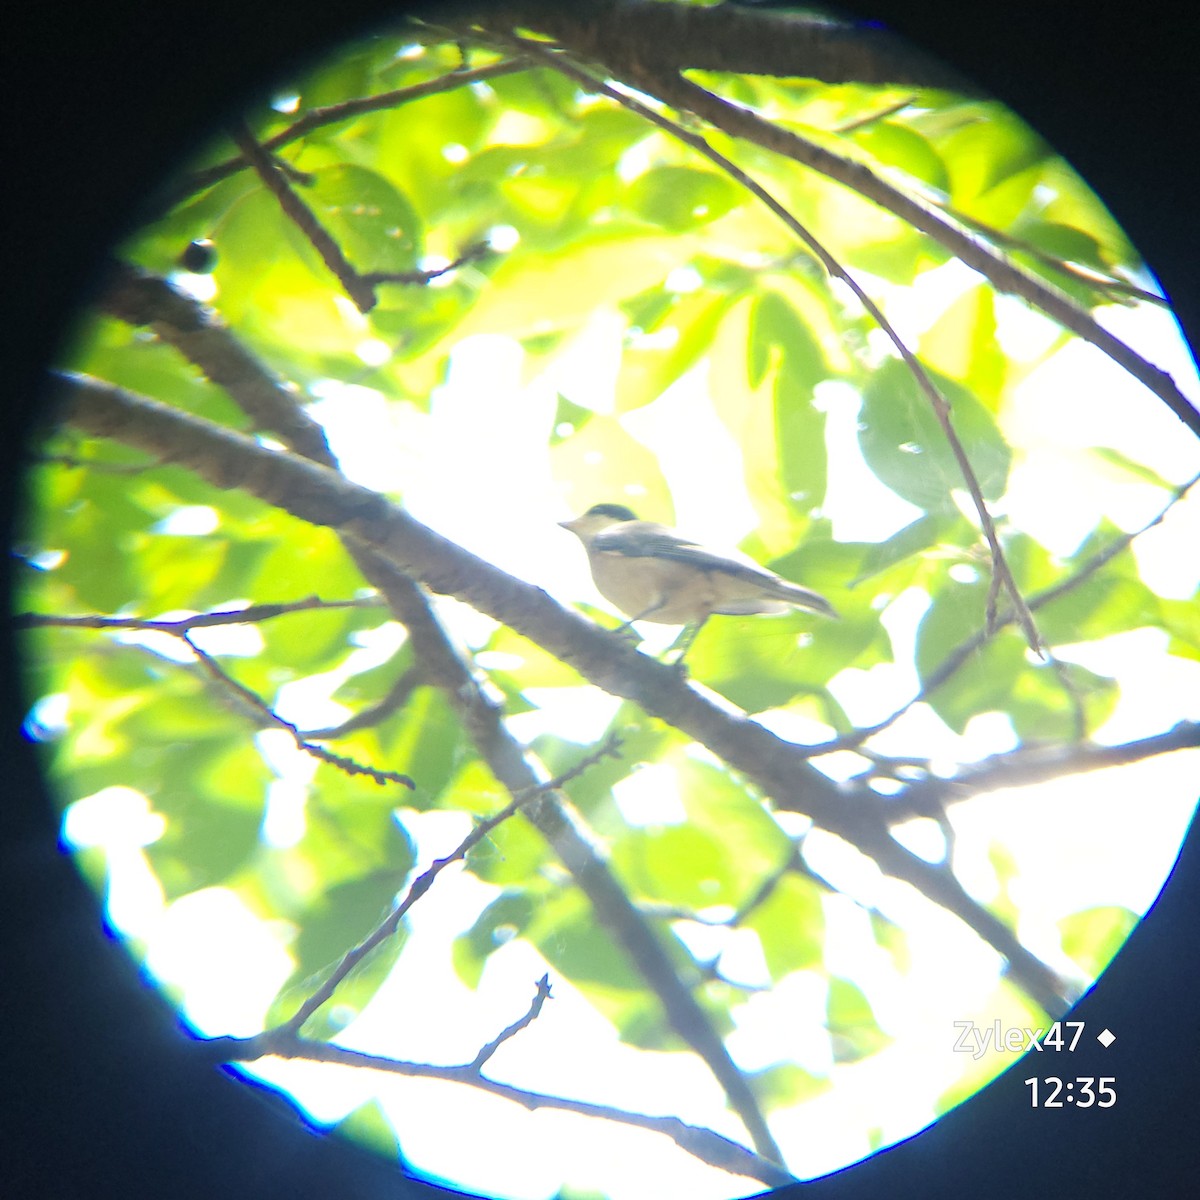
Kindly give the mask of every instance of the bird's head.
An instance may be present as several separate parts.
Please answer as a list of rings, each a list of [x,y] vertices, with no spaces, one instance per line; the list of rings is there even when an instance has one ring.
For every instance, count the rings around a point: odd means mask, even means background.
[[[627,507],[619,504],[601,503],[591,507],[581,515],[569,521],[559,522],[560,526],[574,533],[586,545],[600,533],[613,525],[637,520],[635,513]]]

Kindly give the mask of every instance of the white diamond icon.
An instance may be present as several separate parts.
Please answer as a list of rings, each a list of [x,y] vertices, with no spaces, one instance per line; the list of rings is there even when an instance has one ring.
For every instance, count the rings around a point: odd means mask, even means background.
[[[1109,1030],[1106,1027],[1101,1033],[1097,1035],[1097,1040],[1107,1049],[1116,1039],[1115,1035]]]

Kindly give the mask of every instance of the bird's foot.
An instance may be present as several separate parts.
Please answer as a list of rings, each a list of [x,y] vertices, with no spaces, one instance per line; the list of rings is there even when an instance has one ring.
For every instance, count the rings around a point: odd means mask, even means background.
[[[612,631],[619,636],[630,645],[635,647],[641,644],[643,639],[634,628],[631,621],[627,621]]]

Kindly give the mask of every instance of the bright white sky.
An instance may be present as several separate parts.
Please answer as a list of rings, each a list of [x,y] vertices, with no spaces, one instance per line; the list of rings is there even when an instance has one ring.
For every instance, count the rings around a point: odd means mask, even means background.
[[[952,1049],[955,1020],[1030,1022],[998,981],[996,957],[957,921],[874,869],[835,838],[812,836],[809,858],[844,894],[825,901],[828,968],[862,987],[893,1044],[862,1064],[831,1064],[822,977],[800,973],[745,1005],[729,1049],[747,1070],[788,1058],[831,1078],[827,1092],[773,1117],[772,1127],[801,1178],[834,1170],[929,1123],[938,1096],[968,1070],[994,1072],[1008,1062],[977,1063]],[[405,506],[415,517],[564,601],[599,603],[577,543],[554,523],[599,498],[637,503],[636,480],[626,496],[566,497],[545,452],[557,392],[597,409],[611,409],[619,329],[602,315],[551,372],[523,387],[520,346],[503,338],[480,336],[460,345],[428,416],[389,403],[375,391],[329,383],[315,407],[349,476],[387,493],[403,481]],[[722,1200],[760,1190],[758,1185],[701,1167],[662,1138],[550,1112],[532,1114],[464,1088],[311,1064],[265,1062],[257,1073],[290,1088],[317,1121],[336,1121],[374,1095],[402,1131],[409,1163],[486,1194],[541,1200],[568,1183],[625,1200],[668,1194]],[[1019,866],[1020,937],[1055,966],[1072,972],[1059,950],[1057,920],[1093,905],[1149,906],[1173,861],[1195,804],[1200,754],[1189,752],[1042,787],[985,796],[954,809],[958,873],[970,891],[986,902],[998,888],[988,849],[1000,841]],[[1005,433],[1028,451],[1009,493],[1008,518],[1057,552],[1069,553],[1101,510],[1123,528],[1138,528],[1166,503],[1164,492],[1099,465],[1083,452],[1092,444],[1114,444],[1174,482],[1200,472],[1200,446],[1164,408],[1090,347],[1072,346],[1033,371],[1021,389]],[[291,963],[277,932],[219,887],[166,904],[140,849],[161,834],[162,822],[137,792],[111,789],[71,806],[63,826],[70,845],[104,845],[112,868],[107,910],[114,925],[147,949],[148,968],[178,992],[186,1019],[204,1034],[253,1034]],[[515,940],[492,955],[477,993],[463,988],[449,966],[450,938],[470,925],[495,890],[453,867],[418,907],[410,940],[388,983],[338,1040],[375,1052],[439,1063],[462,1063],[527,1008],[545,965],[527,944]],[[552,976],[554,998],[537,1022],[495,1055],[487,1072],[500,1079],[649,1112],[667,1112],[741,1138],[710,1076],[693,1056],[651,1054],[627,1048],[568,982]],[[755,524],[736,459],[711,411],[700,370],[626,424],[657,455],[672,488],[679,526],[713,544],[734,544]],[[1061,655],[1121,678],[1122,701],[1098,739],[1117,743],[1200,717],[1200,664],[1165,655],[1165,636],[1146,629]],[[829,413],[830,485],[826,507],[839,539],[880,539],[909,522],[916,512],[878,484],[860,461],[855,439],[856,395],[831,384],[817,398]],[[832,688],[853,719],[865,723],[896,708],[917,689],[906,653],[926,601],[917,592],[900,598],[883,617],[897,646],[897,665],[842,672]],[[1200,500],[1192,498],[1136,543],[1139,566],[1152,586],[1171,598],[1191,596],[1200,574]],[[981,716],[959,740],[921,705],[893,728],[886,747],[954,762],[983,756],[1014,744],[1007,720]],[[305,785],[313,766],[280,736],[264,732],[259,743],[281,777],[271,793],[263,836],[275,845],[291,845],[304,831]],[[1102,319],[1197,397],[1194,369],[1171,318],[1145,307],[1108,310]],[[602,728],[612,707],[581,689],[513,722],[523,739],[547,728],[584,742]],[[755,938],[720,930],[690,931],[693,949],[723,953],[724,973],[754,984],[767,979]],[[419,845],[418,871],[457,844],[470,828],[465,814],[403,812],[402,820]],[[929,323],[975,276],[949,265],[924,280],[925,305],[892,303],[888,315],[911,340],[914,310]],[[339,673],[282,690],[281,715],[312,727],[346,714],[328,698],[343,676]],[[999,303],[1005,352],[1035,358],[1054,336],[1050,326],[1014,301]],[[904,979],[875,941],[858,900],[878,907],[908,930],[913,965]],[[653,793],[631,781],[618,798],[625,813],[665,820],[660,778]],[[206,634],[206,645],[227,653],[254,653],[257,630]],[[384,659],[399,635],[391,628],[364,640],[352,669]],[[477,645],[491,625],[448,601],[440,606]],[[818,739],[824,731],[775,715],[762,718],[787,735]],[[172,532],[210,528],[211,510],[187,510]]]

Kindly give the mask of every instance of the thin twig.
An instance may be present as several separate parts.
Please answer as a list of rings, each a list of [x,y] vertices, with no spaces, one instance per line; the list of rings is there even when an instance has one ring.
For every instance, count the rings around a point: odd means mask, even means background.
[[[407,775],[365,765],[345,756],[335,754],[307,740],[297,727],[280,716],[254,692],[231,677],[212,656],[198,647],[186,631],[179,636],[185,641],[209,676],[253,712],[263,717],[268,723],[289,733],[300,750],[326,763],[351,776],[365,776],[382,785],[392,781],[415,790],[416,784]]]
[[[215,1062],[253,1061],[268,1055],[301,1060],[332,1063],[412,1077],[459,1083],[508,1100],[529,1110],[544,1109],[567,1112],[657,1133],[671,1139],[678,1147],[700,1161],[735,1175],[756,1179],[772,1188],[794,1182],[794,1177],[777,1163],[714,1131],[686,1123],[678,1118],[631,1112],[608,1105],[538,1092],[489,1079],[468,1065],[442,1066],[400,1060],[299,1037],[281,1029],[245,1039],[226,1037],[200,1042],[197,1049]]]
[[[285,129],[262,142],[263,151],[273,153],[318,128],[351,120],[365,114],[393,109],[420,99],[455,89],[481,83],[526,69],[527,63],[515,61],[502,61],[472,69],[460,69],[424,82],[378,94],[311,109]],[[252,165],[243,154],[225,160],[186,176],[168,198],[171,206],[195,194]]]
[[[844,136],[876,123],[898,113],[915,102],[917,98],[915,95],[906,95],[900,99],[882,108],[835,126],[832,131]]]
[[[469,1067],[478,1073],[505,1041],[509,1040],[533,1022],[539,1015],[546,999],[551,998],[551,990],[548,972],[537,982],[535,995],[527,1012],[520,1018],[508,1026],[494,1039],[481,1048]]]
[[[401,272],[366,272],[359,275],[360,279],[372,286],[387,283],[394,283],[423,286],[468,264],[482,260],[494,252],[488,241],[481,241],[470,246],[452,261],[441,267],[425,270],[416,270]]]
[[[391,714],[404,708],[412,694],[427,681],[425,672],[419,663],[401,673],[381,700],[354,714],[338,725],[317,729],[304,731],[304,737],[315,741],[335,740],[365,728],[373,728]]]
[[[927,677],[918,692],[886,718],[875,724],[829,742],[804,748],[807,756],[814,756],[853,747],[890,727],[915,705],[925,700],[954,676],[994,635],[1013,622],[1013,613],[1005,612],[997,616],[994,629],[979,631],[950,651],[942,661]],[[1076,570],[1058,583],[1033,594],[1027,599],[1030,609],[1035,611],[1076,589],[1114,558],[1130,546],[1134,539],[1159,525],[1188,491],[1200,482],[1200,473],[1174,488],[1166,504],[1154,517],[1137,529],[1117,537],[1107,546],[1093,554]]]
[[[1108,275],[1049,253],[1025,239],[1012,235],[938,200],[932,199],[937,208],[958,223],[982,235],[995,245],[1027,256],[1087,287],[1107,295],[1115,294],[1169,309],[1169,303],[1163,296],[1138,286],[1126,279]]]
[[[430,889],[440,873],[453,863],[464,859],[467,853],[501,824],[544,793],[556,791],[605,757],[614,756],[620,744],[620,739],[614,732],[602,745],[560,776],[514,795],[510,802],[490,817],[478,822],[467,836],[447,855],[437,860],[411,883],[405,895],[380,924],[357,945],[346,953],[330,975],[300,1006],[292,1017],[281,1025],[282,1029],[297,1033],[312,1015],[330,999],[340,984],[360,961],[396,932],[406,913]]]
[[[12,623],[17,627],[67,627],[105,630],[161,632],[179,636],[196,629],[261,623],[278,617],[306,611],[382,607],[382,600],[377,596],[327,601],[314,596],[299,601],[255,604],[241,609],[217,610],[174,619],[123,617],[93,614],[71,616],[28,612],[15,615]]]

